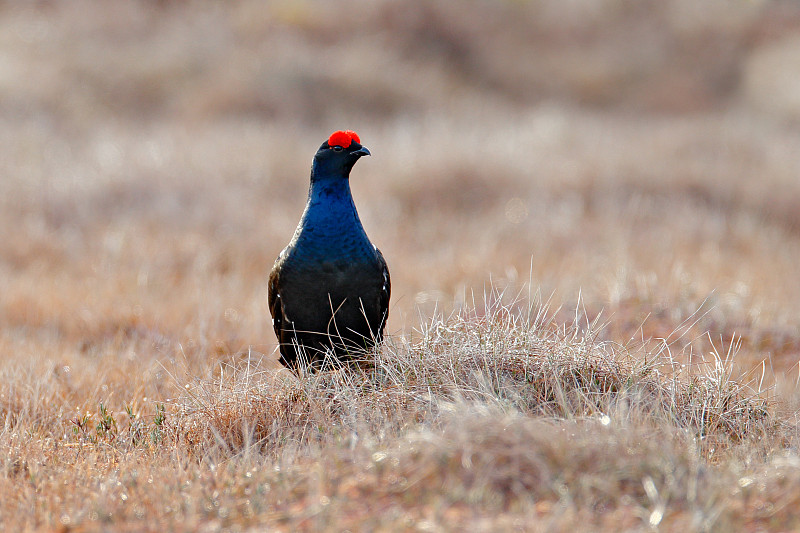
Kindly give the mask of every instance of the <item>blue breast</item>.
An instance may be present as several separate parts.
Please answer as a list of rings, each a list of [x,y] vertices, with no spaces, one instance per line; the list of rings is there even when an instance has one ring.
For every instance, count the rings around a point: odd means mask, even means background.
[[[363,228],[353,201],[348,179],[337,178],[319,179],[312,182],[306,207],[294,236],[288,247],[293,263],[302,268],[301,263],[309,266],[344,261],[350,263],[375,262],[376,253]]]

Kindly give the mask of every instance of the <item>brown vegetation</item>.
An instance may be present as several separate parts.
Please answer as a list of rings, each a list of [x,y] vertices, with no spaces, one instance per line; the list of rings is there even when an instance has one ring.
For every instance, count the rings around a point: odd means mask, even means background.
[[[535,530],[796,530],[800,475],[796,421],[800,342],[800,204],[797,66],[800,9],[792,2],[665,1],[656,3],[535,1],[395,2],[106,2],[0,2],[0,480],[0,522],[8,530]],[[363,223],[389,262],[394,282],[387,342],[370,368],[295,377],[279,368],[266,300],[266,274],[300,218],[312,153],[332,130],[354,128],[374,155],[355,170],[352,185]]]

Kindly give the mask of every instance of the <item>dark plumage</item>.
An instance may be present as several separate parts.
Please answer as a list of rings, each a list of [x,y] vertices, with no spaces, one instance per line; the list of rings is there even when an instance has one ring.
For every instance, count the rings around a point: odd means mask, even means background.
[[[280,363],[294,370],[308,363],[313,369],[321,367],[327,353],[333,355],[332,365],[363,358],[364,351],[381,342],[387,317],[390,294],[390,279],[387,265],[381,253],[369,240],[361,224],[351,194],[349,182],[350,171],[359,158],[370,154],[354,132],[340,132],[333,134],[317,151],[312,164],[308,202],[293,238],[277,259],[269,278],[269,303],[274,329],[280,344]]]

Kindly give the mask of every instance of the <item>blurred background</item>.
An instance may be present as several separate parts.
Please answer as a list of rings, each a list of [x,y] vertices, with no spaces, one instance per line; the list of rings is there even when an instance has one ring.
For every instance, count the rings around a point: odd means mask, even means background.
[[[557,321],[571,322],[577,307],[591,320],[600,313],[604,338],[619,342],[663,337],[700,357],[738,344],[744,371],[766,361],[778,374],[798,372],[800,326],[800,3],[794,1],[726,0],[637,2],[621,0],[279,1],[77,1],[0,2],[0,345],[4,358],[68,368],[136,370],[164,357],[181,356],[194,373],[254,350],[271,361],[275,341],[266,304],[266,279],[275,257],[290,238],[304,206],[312,155],[334,129],[355,129],[374,155],[356,165],[351,182],[363,224],[388,260],[394,282],[389,333],[407,335],[436,308],[445,312],[481,302],[489,287],[548,299]]]

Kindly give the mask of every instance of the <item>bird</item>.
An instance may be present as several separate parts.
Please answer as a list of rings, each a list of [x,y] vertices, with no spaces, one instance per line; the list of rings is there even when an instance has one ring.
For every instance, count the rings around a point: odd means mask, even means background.
[[[306,206],[293,237],[276,259],[268,281],[268,302],[274,330],[279,342],[280,363],[292,370],[308,369],[315,371],[327,366],[339,368],[351,363],[364,361],[366,352],[382,342],[388,314],[391,286],[389,270],[383,255],[368,237],[361,223],[351,192],[349,179],[352,168],[361,157],[371,155],[355,132],[347,130],[332,133],[314,155],[310,177],[310,186]]]

